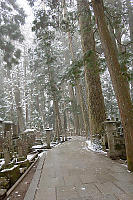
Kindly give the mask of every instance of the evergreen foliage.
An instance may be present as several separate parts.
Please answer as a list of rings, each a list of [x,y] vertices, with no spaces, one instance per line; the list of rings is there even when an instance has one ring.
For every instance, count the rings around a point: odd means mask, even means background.
[[[24,25],[25,21],[25,15],[23,9],[18,6],[16,2],[16,0],[11,0],[5,1],[7,0],[2,0],[0,3],[0,48],[2,52],[3,56],[3,60],[5,64],[5,66],[11,69],[12,65],[15,64],[15,65],[18,64],[18,60],[20,57],[20,49],[17,49],[15,43],[16,42],[22,42],[24,38],[21,32],[20,27],[22,25]]]

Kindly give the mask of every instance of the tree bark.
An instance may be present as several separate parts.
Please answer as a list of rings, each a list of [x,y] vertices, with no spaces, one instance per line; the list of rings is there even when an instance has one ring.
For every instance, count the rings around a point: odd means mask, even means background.
[[[21,104],[20,90],[19,89],[16,85],[15,90],[15,99],[17,111],[18,121],[20,133],[22,133],[24,130],[24,121],[23,110]]]
[[[73,110],[73,117],[75,118],[74,120],[74,124],[78,126],[79,127],[75,127],[76,131],[77,134],[79,135],[82,129],[82,121],[83,121],[85,132],[86,130],[86,134],[88,134],[88,130],[86,128],[89,126],[85,123],[87,123],[87,121],[83,119],[85,119],[85,113],[83,109],[81,107],[82,106],[82,102],[81,101],[82,97],[80,96],[81,94],[80,88],[82,88],[78,86],[79,84],[79,77],[78,79],[74,78],[76,79],[75,82],[75,87],[77,92],[77,96],[76,97],[78,98],[73,97],[75,96],[74,93],[72,95],[72,88],[70,88],[71,86],[69,88],[70,94],[71,92],[71,98],[76,102],[74,103],[78,105],[78,102],[79,104],[79,108],[80,106],[81,110],[82,115],[78,115],[78,113],[76,117],[76,112],[75,114]],[[68,30],[67,34],[68,32],[69,48],[72,58],[73,62],[75,61],[75,57],[74,53],[73,46],[72,36],[69,30]],[[66,4],[65,0],[62,0],[62,4],[64,12],[64,17],[63,15],[64,19],[65,19],[67,15],[67,11]],[[75,108],[73,107],[74,105],[72,102],[72,107]],[[79,98],[79,102],[78,101]],[[77,121],[78,119],[78,123]]]
[[[121,67],[120,66],[112,41],[106,22],[104,12],[104,8],[103,1],[101,0],[92,0],[92,4],[98,29],[102,44],[107,63],[111,78],[114,89],[118,103],[119,108],[123,127],[125,136],[125,141],[127,157],[128,165],[128,169],[132,171],[133,171],[133,107],[127,85],[127,80],[124,75],[122,75]]]
[[[49,79],[51,90],[52,95],[53,99],[54,108],[55,120],[56,126],[55,124],[56,129],[56,133],[58,141],[60,141],[60,136],[62,133],[63,132],[61,122],[59,108],[59,104],[57,95],[58,91],[56,86],[54,82],[54,76],[52,70],[51,72],[49,65],[48,67]]]
[[[83,96],[82,87],[79,81],[80,80],[76,80],[76,85],[79,95],[80,101],[80,105],[82,113],[83,120],[85,132],[86,134],[86,138],[88,138],[89,126],[89,119],[88,121],[89,117],[88,119],[89,116],[87,112],[87,110],[85,102]]]
[[[89,120],[89,123],[91,135],[100,134],[103,132],[103,122],[105,121],[106,117],[105,111],[104,100],[102,93],[100,78],[99,73],[99,68],[97,64],[97,61],[95,51],[95,45],[94,36],[92,28],[91,17],[91,13],[88,2],[87,0],[77,0],[77,4],[79,16],[79,21],[81,37],[82,47],[84,55],[84,62],[85,76],[88,99]]]
[[[131,51],[133,54],[133,6],[131,5],[131,1],[130,0],[126,0],[126,3],[128,11],[129,26],[130,33],[131,47]],[[133,102],[133,80],[132,80],[131,81],[131,96]],[[133,70],[133,61],[132,63],[132,72]],[[130,78],[132,78],[133,79],[133,77]]]
[[[79,124],[79,119],[77,113],[77,103],[75,97],[73,88],[71,84],[69,84],[69,92],[71,100],[72,107],[73,113],[74,126],[75,130],[75,134],[78,135],[79,135],[79,127],[80,129]]]

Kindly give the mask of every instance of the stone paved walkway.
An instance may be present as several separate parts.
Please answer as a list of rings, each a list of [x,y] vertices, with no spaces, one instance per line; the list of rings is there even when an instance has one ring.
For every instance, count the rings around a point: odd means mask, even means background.
[[[115,162],[103,155],[90,151],[84,149],[85,145],[85,141],[82,137],[77,137],[69,141],[62,144],[51,150],[47,153],[46,157],[41,173],[40,180],[38,184],[38,188],[35,193],[34,200],[133,200],[133,174],[127,172],[126,168],[120,164]],[[32,200],[30,196],[28,200]]]

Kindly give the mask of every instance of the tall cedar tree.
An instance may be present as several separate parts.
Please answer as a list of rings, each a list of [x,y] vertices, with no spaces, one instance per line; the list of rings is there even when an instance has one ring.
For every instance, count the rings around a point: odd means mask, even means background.
[[[111,78],[115,93],[117,99],[121,117],[123,127],[125,136],[126,151],[127,155],[128,167],[129,170],[133,171],[133,107],[130,96],[128,86],[127,79],[122,73],[120,64],[115,50],[113,44],[107,25],[105,18],[103,0],[93,0],[92,3],[93,8],[96,21],[103,48]]]
[[[84,64],[85,76],[87,87],[88,97],[89,117],[89,122],[91,135],[102,133],[103,129],[103,123],[105,120],[106,116],[105,112],[104,99],[102,93],[100,78],[99,73],[99,68],[97,64],[97,60],[95,50],[95,45],[94,36],[91,18],[91,12],[89,8],[88,1],[86,0],[77,0],[77,4],[79,16],[79,21],[81,37],[82,47],[84,55]]]

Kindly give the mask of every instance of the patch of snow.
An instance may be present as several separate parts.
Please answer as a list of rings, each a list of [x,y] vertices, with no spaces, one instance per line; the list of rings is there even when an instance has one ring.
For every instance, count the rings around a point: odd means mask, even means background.
[[[52,131],[54,129],[52,128],[47,128],[43,130],[47,131]]]
[[[0,116],[0,121],[3,122],[3,120]]]
[[[45,152],[46,154],[46,151],[40,153],[39,152],[38,157],[42,157]]]
[[[86,143],[87,143],[87,147],[84,147],[85,150],[90,150],[96,152],[102,153],[107,155],[107,152],[104,152],[99,145],[91,142],[91,140],[87,140]]]
[[[0,159],[0,170],[1,168],[5,163],[5,160],[4,159]]]
[[[16,168],[17,167],[19,166],[17,165],[15,165],[11,168],[5,169],[0,172],[3,172],[10,171]]]
[[[33,132],[36,130],[34,129],[26,129],[24,132],[24,133]]]
[[[32,158],[36,155],[34,154],[30,154],[28,155],[27,156],[27,160],[30,160],[28,161],[32,160]]]
[[[21,174],[22,173],[24,172],[24,168],[19,168]]]
[[[33,148],[31,149],[38,149],[43,148],[43,145],[36,145],[31,147]]]
[[[81,190],[85,190],[84,186],[83,188],[82,186]]]
[[[61,144],[62,143],[58,143],[55,147],[59,147]]]
[[[16,164],[24,163],[27,159],[21,161],[17,161]]]
[[[4,123],[9,124],[13,124],[13,122],[11,121],[4,121]]]
[[[123,166],[127,168],[128,168],[128,165],[126,164],[120,164]]]
[[[128,170],[127,171],[128,173],[132,173],[132,171]]]

